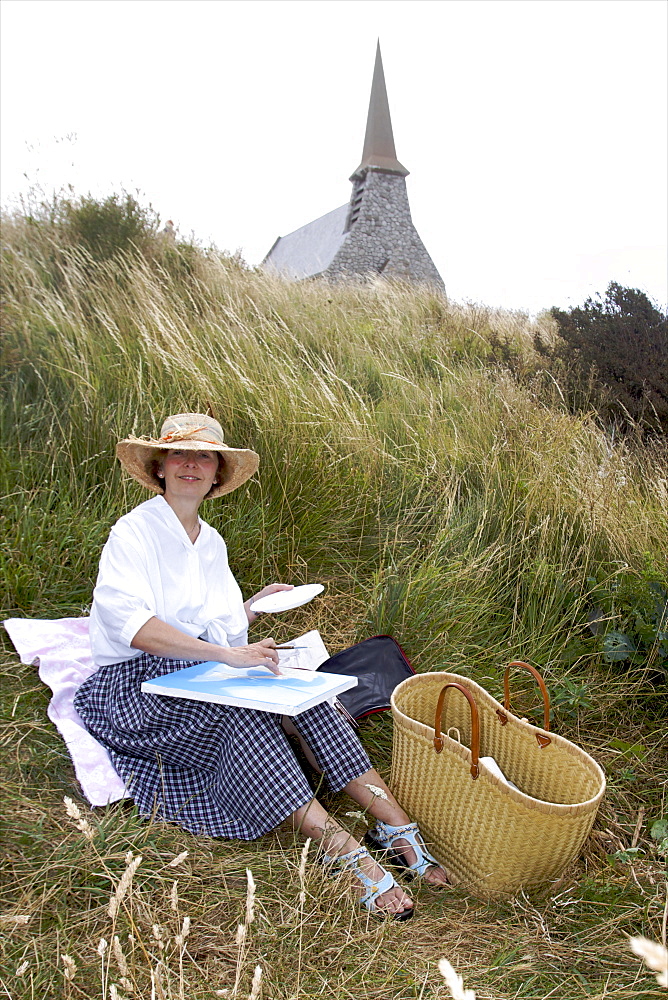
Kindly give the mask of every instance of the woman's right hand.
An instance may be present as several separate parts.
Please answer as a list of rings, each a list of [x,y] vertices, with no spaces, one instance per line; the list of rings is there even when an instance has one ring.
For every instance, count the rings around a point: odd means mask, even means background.
[[[279,665],[279,657],[274,638],[268,637],[258,642],[243,646],[226,647],[224,662],[231,666],[241,668],[255,666],[267,666],[275,675],[280,675]]]
[[[202,661],[214,660],[235,667],[265,666],[275,674],[281,674],[278,667],[279,659],[275,641],[270,637],[249,645],[232,647],[214,645],[184,633],[154,616],[146,622],[133,638],[132,645],[138,649],[153,655],[175,659]]]

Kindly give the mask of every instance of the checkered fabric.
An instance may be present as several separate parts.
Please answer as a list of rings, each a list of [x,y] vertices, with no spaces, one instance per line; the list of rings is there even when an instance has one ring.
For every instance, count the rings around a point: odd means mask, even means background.
[[[78,690],[74,705],[89,732],[107,748],[116,769],[123,778],[141,814],[175,822],[192,833],[229,838],[254,839],[273,829],[314,795],[280,724],[280,716],[254,710],[145,693],[139,690],[142,682],[195,663],[143,654],[131,660],[99,668]],[[354,731],[329,703],[321,703],[292,719],[322,768],[331,791],[337,791],[370,768],[370,762]]]

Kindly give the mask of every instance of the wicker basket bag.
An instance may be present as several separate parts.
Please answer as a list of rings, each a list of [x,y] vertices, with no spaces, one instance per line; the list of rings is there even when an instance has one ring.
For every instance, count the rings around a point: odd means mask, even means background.
[[[606,787],[603,771],[590,756],[567,739],[549,732],[549,699],[542,679],[534,667],[516,660],[505,669],[505,701],[503,706],[474,681],[456,674],[441,672],[419,674],[404,681],[393,691],[392,707],[394,726],[391,788],[404,809],[418,821],[430,850],[467,891],[483,899],[509,898],[522,890],[535,890],[558,878],[580,850],[591,828]],[[510,713],[509,672],[512,666],[528,670],[538,679],[544,699],[544,724],[542,730]],[[512,787],[478,759],[482,756],[493,757]],[[449,735],[455,728],[458,738]]]

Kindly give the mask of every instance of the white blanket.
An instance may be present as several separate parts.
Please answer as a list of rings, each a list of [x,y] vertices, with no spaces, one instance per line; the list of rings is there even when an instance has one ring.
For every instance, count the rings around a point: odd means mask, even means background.
[[[39,677],[54,693],[48,707],[48,715],[65,741],[84,795],[93,806],[101,806],[126,797],[128,793],[121,778],[114,769],[106,749],[87,732],[72,703],[78,686],[97,669],[92,660],[88,628],[89,618],[84,617],[50,620],[14,618],[6,620],[4,624],[23,664],[39,666]]]

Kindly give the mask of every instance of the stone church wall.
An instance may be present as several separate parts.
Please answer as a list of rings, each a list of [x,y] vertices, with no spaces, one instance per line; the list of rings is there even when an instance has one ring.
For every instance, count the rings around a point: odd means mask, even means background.
[[[334,281],[350,279],[352,275],[378,274],[419,283],[427,283],[444,290],[444,284],[412,222],[404,177],[397,174],[367,168],[354,182],[348,224],[350,228],[342,245],[322,276]]]

